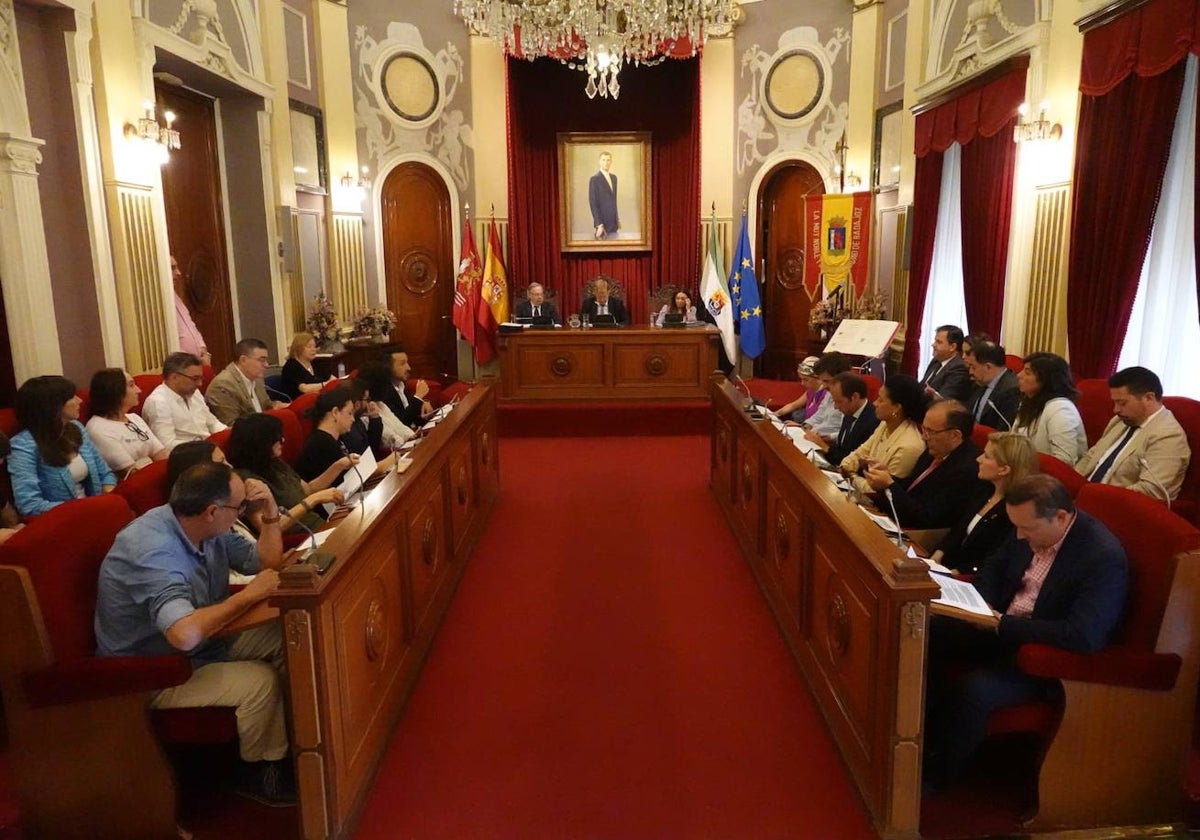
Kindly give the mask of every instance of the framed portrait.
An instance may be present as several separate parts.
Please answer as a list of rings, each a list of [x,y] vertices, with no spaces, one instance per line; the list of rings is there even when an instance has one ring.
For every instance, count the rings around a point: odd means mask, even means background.
[[[873,166],[873,187],[878,191],[885,191],[898,187],[900,177],[903,119],[902,102],[897,102],[877,110],[875,124]]]
[[[328,190],[328,176],[324,140],[323,116],[321,110],[291,98],[289,102],[294,177],[297,189],[307,192],[323,194]]]
[[[609,132],[605,133],[561,133],[557,134],[561,240],[562,252],[625,251],[650,251],[652,242],[651,181],[651,134],[647,132]]]

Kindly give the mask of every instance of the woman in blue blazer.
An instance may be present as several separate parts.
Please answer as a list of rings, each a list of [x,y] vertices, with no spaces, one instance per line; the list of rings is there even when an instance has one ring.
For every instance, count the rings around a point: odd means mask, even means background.
[[[92,496],[111,491],[116,484],[116,477],[93,445],[79,418],[81,400],[76,396],[74,383],[62,376],[39,376],[26,381],[17,392],[15,407],[22,431],[12,438],[8,465],[16,508],[23,517],[36,516],[63,502],[83,496]]]

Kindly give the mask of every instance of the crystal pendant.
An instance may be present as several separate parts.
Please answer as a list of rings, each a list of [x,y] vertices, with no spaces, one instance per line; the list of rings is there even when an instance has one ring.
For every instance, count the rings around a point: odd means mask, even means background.
[[[601,73],[598,90],[602,97],[608,97],[608,89],[607,76]]]
[[[594,99],[597,93],[597,89],[594,75],[589,74],[589,78],[586,86],[585,87],[585,93],[589,99]]]
[[[609,83],[609,91],[614,100],[618,98],[620,90],[620,87],[615,72],[614,72]]]

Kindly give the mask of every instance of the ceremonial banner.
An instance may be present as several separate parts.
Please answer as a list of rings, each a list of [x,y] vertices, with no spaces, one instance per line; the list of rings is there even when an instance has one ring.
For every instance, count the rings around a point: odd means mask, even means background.
[[[481,263],[471,230],[469,216],[463,227],[463,236],[459,272],[456,282],[452,316],[452,321],[463,338],[474,350],[477,345],[477,331],[476,312],[482,275]]]
[[[734,306],[720,265],[722,260],[714,223],[710,228],[710,234],[707,252],[702,269],[700,284],[700,294],[703,305],[708,310],[720,332],[726,355],[731,363],[736,364],[738,353],[737,342],[734,329]]]
[[[807,241],[804,285],[811,299],[823,299],[831,295],[846,296],[851,285],[856,298],[864,293],[868,283],[870,228],[872,213],[872,197],[870,193],[808,196],[805,200],[806,237]]]

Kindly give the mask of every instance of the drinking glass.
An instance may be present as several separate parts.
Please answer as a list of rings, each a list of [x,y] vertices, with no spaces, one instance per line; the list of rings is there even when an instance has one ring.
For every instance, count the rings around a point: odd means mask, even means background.
[[[582,317],[583,319],[583,328],[587,329],[591,327],[590,315],[585,313]]]
[[[572,329],[576,329],[580,328],[581,323],[580,318],[577,314],[571,314],[568,319],[568,324]]]

